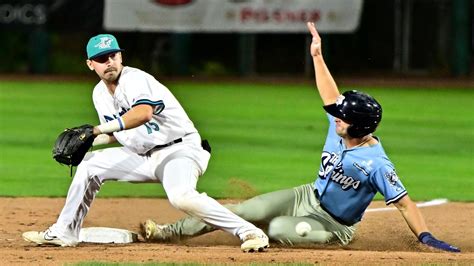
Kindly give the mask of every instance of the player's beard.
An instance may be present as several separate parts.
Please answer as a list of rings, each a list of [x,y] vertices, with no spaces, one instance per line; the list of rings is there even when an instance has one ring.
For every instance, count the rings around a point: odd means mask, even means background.
[[[336,129],[335,130],[337,135],[341,137],[342,138],[350,137],[349,136],[349,135],[347,131],[348,127],[336,126]]]
[[[116,81],[119,75],[120,75],[120,71],[115,67],[108,67],[104,72],[103,77],[102,79],[107,82],[112,82]]]

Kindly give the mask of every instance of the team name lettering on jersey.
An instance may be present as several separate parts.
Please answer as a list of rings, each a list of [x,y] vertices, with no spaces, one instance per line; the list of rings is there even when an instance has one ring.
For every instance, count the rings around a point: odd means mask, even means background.
[[[121,116],[127,112],[128,110],[122,107],[120,113],[119,111],[119,115],[118,116],[114,114],[112,116],[104,115],[104,119],[108,122],[109,121],[111,121],[118,118],[120,116]]]
[[[334,166],[334,164],[338,161],[339,157],[338,155],[334,153],[330,153],[323,151],[321,161],[322,159],[322,163],[318,174],[320,178],[325,179],[328,174],[333,170]]]
[[[342,163],[340,161],[335,167],[334,165],[339,159],[338,155],[334,153],[322,152],[322,162],[321,167],[318,174],[320,178],[324,179],[332,172],[331,176],[331,180],[341,185],[342,190],[347,190],[352,187],[355,190],[357,190],[360,184],[360,180],[355,180],[353,177],[344,175],[344,171],[342,167]]]
[[[144,124],[142,124],[146,127],[147,131],[148,134],[152,134],[155,131],[159,131],[160,129],[159,125],[155,122],[150,121]],[[122,107],[120,113],[119,111],[119,116],[118,116],[114,114],[112,116],[104,115],[104,119],[108,122],[118,118],[120,116],[121,116],[130,110],[131,109],[126,109]],[[163,107],[158,109],[158,113],[162,111],[165,108]]]
[[[342,163],[339,163],[335,168],[332,175],[331,176],[331,180],[332,180],[337,183],[341,184],[341,188],[344,190],[350,189],[348,188],[352,187],[356,191],[360,184],[360,180],[356,180],[352,177],[344,175],[344,171],[342,168]]]

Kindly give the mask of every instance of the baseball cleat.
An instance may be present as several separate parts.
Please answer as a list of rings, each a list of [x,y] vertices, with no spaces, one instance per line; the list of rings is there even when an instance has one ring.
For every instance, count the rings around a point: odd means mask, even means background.
[[[167,224],[163,225],[156,224],[155,222],[150,219],[149,219],[144,222],[146,223],[141,224],[141,233],[147,242],[169,242],[171,239],[173,235],[168,225]]]
[[[48,229],[49,230],[37,232],[39,231],[29,231],[22,234],[23,237],[26,241],[38,244],[39,245],[52,245],[65,247],[68,246],[76,246],[73,244],[69,244],[63,241],[59,238],[51,233],[52,232]]]
[[[268,237],[264,234],[260,234],[250,233],[244,237],[243,242],[241,245],[241,250],[244,252],[261,252],[265,251],[265,249],[269,247],[269,241]]]

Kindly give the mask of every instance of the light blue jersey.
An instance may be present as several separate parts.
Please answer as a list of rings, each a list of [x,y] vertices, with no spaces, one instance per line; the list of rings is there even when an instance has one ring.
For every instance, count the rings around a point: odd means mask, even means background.
[[[395,171],[394,165],[389,160],[378,138],[379,143],[369,147],[358,147],[347,149],[341,137],[336,134],[334,117],[328,115],[329,121],[329,130],[322,154],[321,164],[317,179],[314,184],[322,207],[337,220],[346,225],[351,225],[360,221],[365,211],[377,192],[380,192],[384,197],[387,205],[397,201],[407,194],[406,190],[399,179]]]

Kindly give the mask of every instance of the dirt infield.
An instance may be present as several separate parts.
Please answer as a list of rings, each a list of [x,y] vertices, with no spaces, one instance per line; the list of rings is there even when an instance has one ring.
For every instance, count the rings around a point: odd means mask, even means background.
[[[474,230],[472,226],[474,215],[474,203],[449,203],[442,205],[420,208],[434,235],[461,248],[462,253],[456,254],[436,251],[418,244],[398,211],[371,212],[366,214],[360,226],[355,240],[348,247],[332,246],[320,246],[287,248],[274,243],[267,252],[255,254],[247,254],[240,252],[238,239],[224,232],[218,231],[178,244],[137,243],[121,245],[82,244],[75,248],[66,248],[39,246],[25,242],[21,237],[21,232],[33,230],[43,230],[54,222],[64,203],[64,198],[0,198],[0,208],[2,212],[0,220],[0,254],[2,265],[61,265],[71,263],[92,261],[101,262],[134,262],[139,263],[162,262],[219,264],[275,263],[344,264],[370,264],[374,265],[387,264],[445,264],[474,265]],[[138,231],[139,222],[147,218],[153,218],[159,222],[170,222],[184,215],[170,206],[166,199],[105,199],[99,198],[94,203],[84,225],[85,227],[102,226],[121,228]],[[384,207],[383,202],[374,202],[370,208]]]

